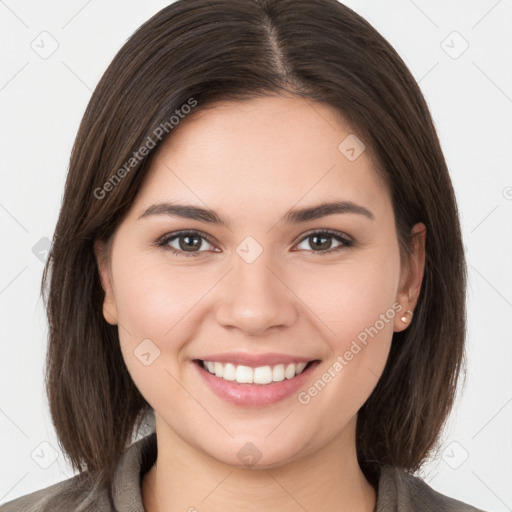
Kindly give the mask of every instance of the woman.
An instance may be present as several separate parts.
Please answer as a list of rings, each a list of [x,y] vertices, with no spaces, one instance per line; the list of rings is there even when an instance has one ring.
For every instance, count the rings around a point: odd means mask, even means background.
[[[47,388],[52,418],[63,450],[79,475],[8,503],[2,510],[243,510],[473,511],[478,509],[437,493],[413,474],[431,452],[450,411],[464,355],[466,270],[456,203],[450,178],[428,108],[414,79],[392,47],[361,17],[335,0],[177,0],[141,26],[117,54],[93,94],[74,144],[62,207],[44,277],[50,333],[47,363]],[[156,431],[131,444],[143,425],[154,420]]]

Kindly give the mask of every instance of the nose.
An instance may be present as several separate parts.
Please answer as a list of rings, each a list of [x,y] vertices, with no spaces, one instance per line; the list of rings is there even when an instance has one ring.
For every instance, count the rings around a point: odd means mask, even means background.
[[[239,329],[249,336],[260,336],[273,328],[282,328],[291,326],[297,319],[297,299],[276,266],[266,256],[265,250],[254,262],[248,263],[236,254],[234,256],[234,267],[226,278],[220,292],[216,314],[216,318],[220,325]]]

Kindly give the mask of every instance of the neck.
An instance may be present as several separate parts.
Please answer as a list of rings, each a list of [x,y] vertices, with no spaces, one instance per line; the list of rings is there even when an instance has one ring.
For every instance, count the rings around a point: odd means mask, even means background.
[[[315,452],[276,467],[261,469],[241,469],[220,462],[191,446],[180,438],[166,425],[162,425],[157,415],[157,447],[158,453],[156,464],[143,476],[142,489],[144,509],[148,512],[160,512],[171,510],[223,512],[273,510],[284,512],[301,510],[332,510],[366,512],[374,512],[376,503],[376,492],[366,479],[357,462],[355,446],[355,419],[342,434]]]

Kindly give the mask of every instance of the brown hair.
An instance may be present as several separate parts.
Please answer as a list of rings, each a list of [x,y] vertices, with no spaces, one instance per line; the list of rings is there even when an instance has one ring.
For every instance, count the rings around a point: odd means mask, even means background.
[[[423,283],[412,324],[405,331],[394,333],[390,355],[382,377],[357,416],[357,447],[359,462],[369,479],[373,481],[384,463],[415,471],[433,448],[453,403],[458,377],[464,361],[466,268],[455,196],[433,121],[418,85],[395,50],[368,22],[337,0],[177,0],[144,23],[122,47],[98,83],[84,115],[72,151],[63,201],[42,283],[50,326],[46,370],[46,382],[50,410],[61,448],[77,471],[89,470],[109,484],[114,466],[152,409],[135,386],[127,370],[120,349],[117,327],[107,324],[102,315],[103,293],[93,249],[95,239],[108,241],[133,202],[161,140],[156,133],[172,133],[169,120],[186,104],[196,101],[195,112],[221,100],[240,100],[272,94],[291,94],[329,105],[342,115],[367,148],[378,173],[388,185],[392,199],[401,256],[407,255],[411,244],[410,229],[420,221],[427,227],[426,259]],[[137,151],[150,141],[154,141],[152,152],[143,156]]]

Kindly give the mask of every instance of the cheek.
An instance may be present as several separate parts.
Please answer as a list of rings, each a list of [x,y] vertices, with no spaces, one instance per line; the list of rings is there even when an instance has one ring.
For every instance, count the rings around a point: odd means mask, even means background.
[[[119,320],[133,336],[161,339],[170,334],[181,319],[185,317],[209,287],[207,278],[192,268],[179,268],[171,269],[165,264],[135,263],[129,269],[124,265],[120,264],[116,282],[116,302]]]
[[[119,258],[116,268],[115,281],[115,292],[121,348],[126,365],[135,383],[146,398],[158,395],[158,383],[165,382],[175,386],[172,376],[181,380],[183,368],[181,363],[185,356],[184,347],[197,336],[197,332],[201,325],[201,316],[204,312],[203,302],[207,301],[208,293],[218,281],[218,274],[213,271],[200,272],[198,267],[172,266],[167,262],[138,259]]]
[[[344,407],[329,409],[329,414],[339,415],[340,424],[344,422],[361,407],[373,390],[385,366],[388,356],[394,329],[394,319],[397,315],[396,296],[400,270],[399,252],[388,248],[385,252],[376,250],[347,260],[341,265],[326,266],[309,277],[307,273],[295,281],[300,290],[298,294],[315,314],[310,316],[325,334],[324,338],[328,346],[329,356],[323,366],[318,384],[309,390],[303,390],[302,403],[315,402],[314,408],[322,409],[326,404],[343,403]],[[319,399],[313,398],[322,395]]]
[[[392,307],[395,302],[400,273],[400,265],[398,249],[394,250],[371,250],[349,257],[342,263],[334,265],[318,265],[314,272],[308,271],[297,273],[292,282],[297,295],[314,315],[309,315],[312,319],[316,316],[316,322],[331,342],[331,346],[337,352],[346,350],[352,340],[376,324],[379,331],[383,331],[384,337],[389,337],[393,331],[393,319],[396,314]]]
[[[373,257],[348,264],[334,271],[332,266],[324,276],[318,272],[308,285],[303,279],[302,295],[304,300],[321,320],[322,327],[330,354],[314,382],[308,388],[301,390],[297,398],[310,412],[312,417],[329,417],[337,426],[345,425],[366,401],[375,387],[387,361],[393,335],[394,319],[397,315],[396,296],[399,273],[399,254],[387,253],[387,257],[381,257],[377,254]],[[316,282],[316,293],[307,295],[307,290],[312,288]]]
[[[123,259],[117,263],[115,279],[115,291],[121,349],[125,363],[132,378],[140,392],[155,409],[165,408],[165,401],[170,396],[180,396],[180,388],[177,382],[182,380],[180,361],[183,347],[193,336],[198,322],[191,322],[199,300],[216,281],[212,277],[210,285],[206,276],[199,276],[197,270],[180,268],[169,269],[169,266],[161,263],[151,264],[134,260]],[[168,393],[162,394],[162,389],[167,389]]]

